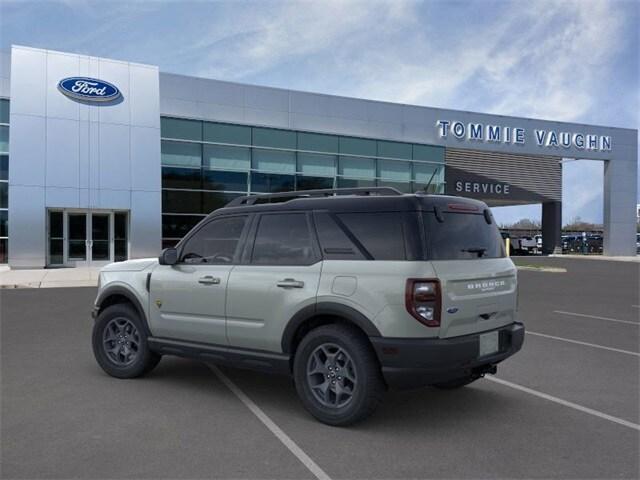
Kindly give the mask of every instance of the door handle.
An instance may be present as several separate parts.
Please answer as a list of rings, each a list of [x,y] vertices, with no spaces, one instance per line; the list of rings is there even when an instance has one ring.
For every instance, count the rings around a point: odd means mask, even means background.
[[[214,277],[209,275],[198,278],[198,282],[201,284],[208,285],[216,285],[220,284],[220,278]]]
[[[283,288],[303,288],[304,286],[304,282],[302,281],[298,281],[294,279],[290,278],[285,278],[277,283],[277,286]]]

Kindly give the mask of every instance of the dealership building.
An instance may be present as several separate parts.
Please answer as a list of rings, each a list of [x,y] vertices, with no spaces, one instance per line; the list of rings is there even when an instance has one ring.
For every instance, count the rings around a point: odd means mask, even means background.
[[[561,243],[562,159],[590,159],[604,162],[604,253],[610,255],[636,255],[637,130],[530,119],[391,103],[264,87],[160,72],[156,66],[13,45],[10,52],[0,52],[0,261],[14,268],[98,265],[112,261],[158,255],[162,247],[174,245],[189,229],[209,213],[238,196],[256,193],[325,188],[391,186],[403,192],[425,191],[478,198],[493,206],[541,204],[544,251],[557,251]]]

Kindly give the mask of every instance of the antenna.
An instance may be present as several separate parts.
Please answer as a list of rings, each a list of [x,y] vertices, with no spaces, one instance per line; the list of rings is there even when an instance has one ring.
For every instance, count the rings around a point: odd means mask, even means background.
[[[431,184],[433,179],[438,172],[439,171],[439,167],[437,167],[434,171],[429,180],[427,184],[424,188],[424,192],[427,193],[428,193],[428,189]]]

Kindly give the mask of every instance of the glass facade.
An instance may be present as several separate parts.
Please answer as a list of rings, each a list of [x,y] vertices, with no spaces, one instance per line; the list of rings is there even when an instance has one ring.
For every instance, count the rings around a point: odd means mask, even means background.
[[[8,182],[9,164],[9,100],[5,99],[0,99],[0,264],[4,264],[8,262],[8,194],[9,186]]]
[[[444,189],[444,148],[426,145],[386,141],[276,129],[163,117],[161,120],[163,247],[172,246],[197,223],[209,213],[241,195],[311,189],[391,186],[407,193],[425,189],[428,183],[430,193],[442,193]]]

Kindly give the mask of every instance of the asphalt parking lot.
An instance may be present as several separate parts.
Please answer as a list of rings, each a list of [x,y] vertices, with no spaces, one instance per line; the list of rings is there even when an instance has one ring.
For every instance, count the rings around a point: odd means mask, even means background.
[[[495,380],[484,379],[458,391],[423,390],[389,394],[373,418],[352,428],[333,428],[317,423],[302,409],[290,379],[234,369],[220,369],[221,376],[204,363],[166,357],[147,378],[119,381],[104,374],[95,363],[90,346],[91,322],[88,315],[95,293],[94,288],[0,290],[2,478],[487,478],[638,478],[640,442],[639,264],[590,260],[527,258],[517,262],[566,267],[567,273],[520,272],[520,314],[529,331],[522,352],[500,366]]]

